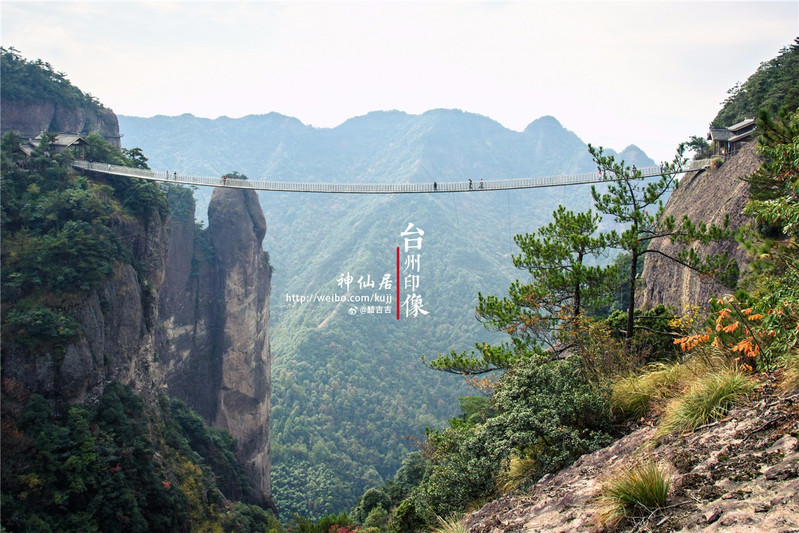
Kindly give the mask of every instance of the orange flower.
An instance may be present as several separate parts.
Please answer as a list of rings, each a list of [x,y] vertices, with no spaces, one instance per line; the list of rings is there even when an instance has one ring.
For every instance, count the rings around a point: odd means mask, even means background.
[[[731,348],[733,352],[734,351],[742,352],[746,356],[754,358],[759,354],[759,346],[753,342],[753,338],[745,338]]]
[[[738,329],[739,324],[739,320],[723,328],[723,331],[727,333],[731,333]]]
[[[682,351],[686,352],[692,349],[698,345],[702,343],[706,343],[709,339],[709,335],[705,334],[696,334],[685,337],[676,339],[672,342],[675,344],[680,345]]]

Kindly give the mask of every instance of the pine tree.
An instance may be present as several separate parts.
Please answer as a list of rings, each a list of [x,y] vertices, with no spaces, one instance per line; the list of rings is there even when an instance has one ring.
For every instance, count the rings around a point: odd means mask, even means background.
[[[726,285],[734,285],[737,281],[737,264],[724,253],[701,258],[693,248],[685,246],[675,255],[668,255],[662,250],[649,248],[651,242],[661,239],[666,239],[686,245],[690,243],[707,243],[730,238],[732,234],[728,227],[728,219],[722,226],[708,225],[700,221],[695,223],[686,216],[678,224],[672,216],[664,216],[663,198],[677,186],[677,177],[686,162],[684,155],[685,144],[679,145],[673,162],[661,164],[662,173],[659,178],[648,181],[643,178],[641,171],[610,156],[604,155],[602,147],[596,148],[589,144],[589,151],[597,165],[600,173],[608,178],[607,192],[600,193],[596,186],[591,187],[596,209],[601,213],[613,216],[616,222],[626,228],[619,233],[614,231],[609,238],[612,246],[626,251],[631,255],[630,268],[627,281],[628,303],[625,333],[625,347],[628,352],[634,329],[634,314],[639,258],[648,253],[656,253],[702,274],[712,275]]]
[[[478,343],[471,354],[452,352],[447,356],[441,355],[429,365],[435,369],[464,374],[478,374],[509,367],[516,362],[547,349],[556,355],[569,347],[562,334],[566,329],[573,328],[584,313],[600,308],[607,300],[611,292],[610,285],[615,278],[613,267],[592,265],[588,261],[602,255],[611,242],[609,235],[597,232],[601,217],[594,212],[574,213],[561,206],[553,214],[553,221],[532,234],[516,235],[514,239],[522,253],[513,257],[514,266],[530,273],[530,280],[526,283],[518,280],[512,283],[506,297],[478,294],[477,317],[488,329],[508,333],[512,337],[510,343],[494,346]]]

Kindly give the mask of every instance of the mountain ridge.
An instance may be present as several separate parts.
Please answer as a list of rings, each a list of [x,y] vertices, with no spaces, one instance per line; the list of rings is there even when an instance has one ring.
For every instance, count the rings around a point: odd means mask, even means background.
[[[458,377],[427,370],[419,356],[473,348],[475,339],[491,342],[495,335],[473,319],[477,293],[499,294],[518,276],[508,256],[515,251],[511,235],[533,231],[548,221],[554,205],[564,203],[576,211],[591,207],[590,186],[559,188],[449,195],[318,195],[265,192],[258,194],[270,227],[264,242],[272,263],[271,344],[273,359],[273,494],[283,515],[299,514],[314,517],[350,509],[365,490],[392,475],[410,449],[408,439],[421,438],[426,427],[439,427],[457,412],[457,397],[471,392]],[[552,117],[537,120],[524,132],[511,131],[490,118],[457,110],[431,110],[416,116],[399,111],[377,111],[349,120],[335,128],[314,128],[280,115],[197,121],[194,117],[149,119],[120,117],[125,142],[143,147],[153,169],[177,167],[178,171],[221,175],[235,169],[253,179],[323,182],[420,182],[472,180],[592,171],[596,169],[584,143]],[[419,293],[431,315],[397,321],[393,315],[352,316],[341,302],[302,304],[291,300],[294,295],[347,293],[336,281],[349,273],[356,285],[360,275],[376,279],[395,269],[394,253],[409,222],[425,231]],[[199,214],[206,190],[197,189]],[[635,160],[638,165],[652,164],[650,160]]]

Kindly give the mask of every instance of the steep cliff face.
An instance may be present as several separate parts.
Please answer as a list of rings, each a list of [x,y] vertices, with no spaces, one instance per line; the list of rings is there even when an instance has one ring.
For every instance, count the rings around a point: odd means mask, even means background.
[[[748,198],[748,184],[740,179],[758,169],[760,161],[756,153],[756,142],[752,141],[718,168],[686,174],[666,204],[665,213],[680,221],[685,214],[695,221],[722,224],[726,213],[730,213],[730,224],[734,229],[743,225],[749,220],[742,213]],[[656,253],[649,253],[646,258],[641,276],[642,286],[639,292],[638,305],[651,307],[661,303],[681,310],[688,305],[705,306],[711,296],[719,296],[730,291],[720,284]],[[728,252],[737,262],[742,272],[747,264],[746,252],[734,240],[708,244],[696,247],[699,256]],[[679,247],[663,239],[652,244],[651,249],[673,256],[679,251]]]
[[[241,458],[250,476],[262,493],[268,496],[271,491],[269,478],[270,368],[268,333],[270,278],[270,267],[262,248],[266,227],[264,216],[253,191],[218,188],[213,193],[208,212],[209,225],[206,230],[196,230],[192,216],[173,220],[165,281],[161,292],[160,317],[163,325],[158,348],[160,371],[171,395],[183,399],[212,424],[229,432],[237,439]],[[250,495],[259,501],[262,495]]]
[[[30,103],[12,100],[4,100],[0,112],[0,122],[3,135],[6,131],[14,131],[25,137],[33,137],[44,131],[48,131],[68,133],[77,133],[83,135],[96,131],[102,135],[106,141],[121,149],[118,119],[111,110],[103,108],[66,106],[50,101],[41,101]]]
[[[153,359],[157,313],[157,293],[163,281],[168,238],[165,223],[156,211],[146,221],[123,216],[115,221],[115,230],[125,241],[133,256],[133,261],[117,263],[111,276],[96,289],[74,301],[66,303],[64,308],[73,314],[82,332],[80,341],[67,346],[62,358],[46,352],[29,353],[4,344],[3,361],[3,379],[25,386],[29,390],[68,404],[93,402],[102,394],[107,384],[116,381],[132,387],[145,397],[151,397],[158,385]]]

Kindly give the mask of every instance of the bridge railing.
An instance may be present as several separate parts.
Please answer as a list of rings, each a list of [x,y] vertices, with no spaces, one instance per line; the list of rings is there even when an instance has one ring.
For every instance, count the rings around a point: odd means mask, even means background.
[[[292,192],[333,193],[378,194],[411,193],[456,192],[521,189],[593,183],[611,180],[610,175],[605,175],[599,172],[588,172],[569,175],[558,175],[498,180],[467,180],[444,182],[367,184],[314,183],[227,179],[220,177],[199,176],[132,168],[114,165],[76,160],[72,165],[77,168],[115,175],[135,177],[157,181],[216,187],[223,186],[238,188]],[[664,169],[658,166],[637,169],[643,177],[660,176]],[[690,161],[688,166],[683,172],[704,168],[709,165],[710,160]]]

